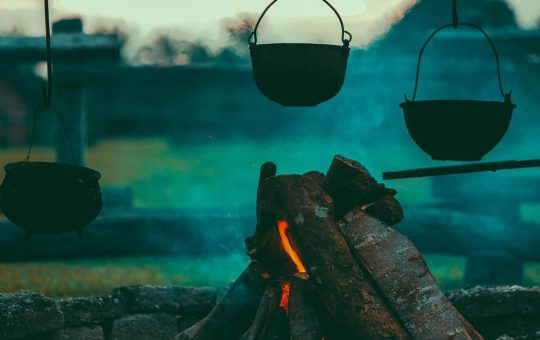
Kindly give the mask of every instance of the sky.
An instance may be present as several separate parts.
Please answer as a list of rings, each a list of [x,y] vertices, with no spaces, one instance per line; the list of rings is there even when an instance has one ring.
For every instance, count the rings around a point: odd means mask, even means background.
[[[121,27],[141,42],[160,32],[170,32],[206,42],[210,46],[218,46],[226,44],[226,35],[222,29],[225,24],[246,16],[256,17],[270,1],[266,0],[154,0],[150,1],[130,0],[50,0],[52,5],[52,19],[77,15],[85,18],[87,32],[100,27],[108,27],[112,23]],[[322,1],[304,0],[278,1],[269,13],[261,29],[261,36],[273,42],[287,36],[294,40],[316,39],[318,43],[329,39],[328,43],[339,41],[339,23]],[[415,0],[332,0],[331,2],[342,15],[347,29],[353,33],[353,45],[362,46],[385,31],[403,10],[411,6]],[[16,27],[25,34],[33,35],[42,33],[42,0],[0,0],[0,31],[6,32]],[[525,27],[531,27],[540,16],[540,0],[507,0],[516,11],[520,24]]]

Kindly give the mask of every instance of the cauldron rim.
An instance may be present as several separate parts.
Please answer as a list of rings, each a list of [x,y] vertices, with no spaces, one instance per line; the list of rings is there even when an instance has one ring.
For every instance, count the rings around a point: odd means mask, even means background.
[[[497,106],[506,106],[514,109],[517,107],[514,103],[499,101],[484,101],[480,100],[458,99],[460,100],[452,99],[432,99],[430,100],[421,100],[409,101],[400,103],[400,107],[405,109],[406,108],[412,108],[418,105],[414,104],[427,105],[431,105],[442,104],[446,105],[451,104],[487,104],[491,105],[495,104]]]
[[[26,162],[22,162],[10,163],[4,166],[6,173],[7,174],[42,180],[63,182],[64,181],[71,181],[75,179],[83,181],[98,181],[101,177],[101,173],[93,169],[78,165],[66,163],[52,162]],[[73,173],[71,174],[77,174],[77,176],[59,176],[57,171],[59,170],[64,172],[68,171]],[[43,170],[56,174],[56,176],[51,176],[43,175]],[[25,166],[27,171],[21,171]],[[29,174],[27,169],[33,170]],[[40,174],[37,177],[36,174]]]
[[[314,43],[261,43],[263,44],[258,43],[250,46],[250,50],[253,49],[261,48],[276,47],[287,47],[291,46],[300,47],[313,47],[343,49],[350,50],[350,47],[347,45],[340,45],[332,44],[324,43],[326,44]]]

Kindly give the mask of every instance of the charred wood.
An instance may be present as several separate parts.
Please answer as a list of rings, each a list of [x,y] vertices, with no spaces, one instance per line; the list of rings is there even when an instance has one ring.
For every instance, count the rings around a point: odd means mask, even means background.
[[[262,229],[275,229],[276,220],[283,220],[289,223],[291,240],[314,283],[316,292],[337,322],[351,331],[352,338],[372,338],[389,337],[399,339],[408,336],[397,320],[389,311],[363,274],[348,248],[346,243],[335,225],[332,200],[312,178],[306,176],[288,175],[268,178],[261,183],[260,189],[263,194],[259,206],[261,214],[258,227]]]
[[[262,189],[266,181],[275,178],[276,171],[276,167],[274,163],[268,162],[261,166],[258,189],[257,190],[257,204],[256,208],[257,222],[254,235],[245,239],[248,255],[254,260],[259,262],[273,277],[288,276],[295,273],[296,269],[289,257],[285,252],[281,244],[277,224],[278,220],[271,209],[262,210],[262,205],[276,205],[280,202],[272,202],[267,196],[272,193]]]
[[[350,334],[347,329],[342,326],[338,324],[334,317],[333,317],[316,294],[314,299],[316,312],[318,321],[320,325],[322,334],[325,340],[349,340]]]
[[[287,315],[286,311],[280,307],[274,314],[267,331],[263,339],[264,340],[290,340],[290,333]]]
[[[320,325],[317,316],[314,302],[313,289],[310,281],[295,277],[291,281],[291,289],[289,299],[289,314],[290,340],[321,340],[322,336]]]
[[[276,311],[279,307],[281,294],[281,289],[275,282],[269,284],[261,300],[252,324],[246,333],[242,336],[241,340],[255,340],[264,339],[266,333]]]
[[[385,223],[391,226],[395,225],[402,221],[404,217],[403,210],[398,200],[394,196],[388,195],[382,198],[376,202],[366,207],[364,211],[370,215],[375,217]]]
[[[308,177],[312,179],[321,185],[325,179],[325,175],[321,172],[317,171],[312,171],[304,174],[304,176]]]
[[[402,235],[393,228],[388,226],[358,208],[351,212],[339,222],[338,226],[357,260],[362,264],[374,281],[413,338],[420,339],[434,338],[439,339],[483,339],[452,305],[439,288],[426,265],[421,255],[411,241]]]
[[[359,163],[341,156],[336,155],[326,175],[323,184],[323,189],[334,199],[334,209],[336,221],[338,220],[350,211],[351,209],[373,203],[385,196],[398,194],[395,190],[386,188],[384,184],[380,184],[369,174],[368,170]]]
[[[212,340],[216,339],[227,340],[236,340],[240,338],[250,326],[253,320],[262,297],[268,284],[268,280],[262,277],[263,272],[257,263],[251,263],[247,268],[231,286],[209,315],[196,324],[176,336],[173,340]]]

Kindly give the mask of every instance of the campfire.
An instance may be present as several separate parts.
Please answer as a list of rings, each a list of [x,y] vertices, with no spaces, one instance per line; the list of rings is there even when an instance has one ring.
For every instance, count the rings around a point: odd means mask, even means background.
[[[414,245],[392,227],[403,219],[403,211],[395,196],[397,192],[377,182],[361,164],[337,155],[327,173],[311,172],[301,175],[276,175],[276,165],[266,162],[261,168],[257,197],[257,224],[254,235],[245,240],[251,263],[233,284],[208,316],[190,328],[177,335],[175,339],[205,340],[218,339],[390,339],[482,339],[481,335],[463,318],[442,293]]]

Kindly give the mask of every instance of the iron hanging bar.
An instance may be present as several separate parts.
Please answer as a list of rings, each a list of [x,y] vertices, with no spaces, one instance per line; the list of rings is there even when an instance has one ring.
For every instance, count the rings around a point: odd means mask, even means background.
[[[326,0],[322,0],[337,16],[341,26],[342,34],[341,40],[344,45],[348,46],[352,38],[352,34],[345,29],[344,23],[337,9]],[[258,41],[257,36],[257,32],[260,24],[262,20],[268,11],[278,0],[273,0],[264,10],[261,15],[257,21],[255,26],[253,30],[248,37],[248,41],[249,45],[256,45]]]
[[[393,180],[417,178],[448,175],[452,175],[479,172],[496,172],[501,170],[520,169],[535,167],[540,167],[540,159],[531,159],[533,160],[492,162],[486,163],[479,163],[464,165],[447,166],[428,168],[423,168],[390,172],[383,172],[383,180]]]

